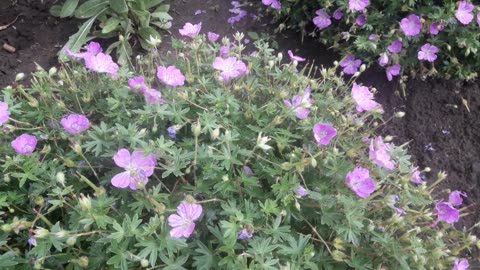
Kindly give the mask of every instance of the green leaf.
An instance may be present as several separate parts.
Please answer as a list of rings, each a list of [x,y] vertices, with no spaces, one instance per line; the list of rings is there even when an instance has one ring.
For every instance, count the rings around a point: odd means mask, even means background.
[[[90,0],[81,5],[75,12],[75,17],[78,18],[82,19],[89,18],[93,16],[97,17],[96,16],[105,10],[104,8],[108,5],[109,1],[107,0]]]
[[[105,23],[102,29],[102,33],[105,34],[109,33],[115,30],[119,24],[120,23],[120,19],[116,17],[110,17]]]
[[[168,4],[164,4],[156,8],[155,12],[168,12],[170,8],[170,5]],[[157,0],[150,0],[151,2],[155,1],[159,1]],[[160,0],[159,2],[161,2]],[[147,1],[148,3],[148,0]]]
[[[78,5],[79,0],[66,0],[66,1],[62,7],[62,8],[59,15],[60,15],[61,18],[63,18],[71,16],[74,12]]]
[[[127,13],[128,11],[128,7],[125,1],[126,0],[110,0],[110,7],[116,12],[120,14]]]
[[[15,256],[15,252],[11,251],[8,251],[0,256],[0,267],[6,267],[16,265],[19,263],[14,260]]]
[[[156,18],[160,20],[166,20],[168,21],[173,19],[168,13],[164,12],[155,12],[150,15],[154,18]]]
[[[258,33],[254,32],[248,32],[247,34],[252,40],[256,40],[260,39],[260,37]]]
[[[82,45],[86,43],[88,34],[97,17],[107,9],[105,8],[101,10],[98,13],[92,17],[81,26],[78,32],[71,36],[70,36],[69,40],[62,49],[59,53],[59,58],[64,61],[67,59],[65,49],[68,48],[73,51],[79,51]]]
[[[62,6],[60,5],[52,5],[50,9],[49,10],[50,14],[55,17],[60,17],[61,9],[62,11]]]

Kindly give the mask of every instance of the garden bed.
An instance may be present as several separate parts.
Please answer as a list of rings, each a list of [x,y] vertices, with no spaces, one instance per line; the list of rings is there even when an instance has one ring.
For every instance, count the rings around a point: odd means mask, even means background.
[[[466,83],[462,82],[435,80],[422,81],[412,80],[407,85],[408,99],[403,99],[394,94],[398,84],[386,80],[384,72],[375,70],[367,70],[359,79],[364,85],[375,87],[378,91],[378,100],[385,108],[385,119],[389,119],[395,112],[403,111],[407,114],[402,118],[394,118],[381,127],[381,134],[394,136],[393,142],[398,145],[409,142],[409,152],[420,168],[431,167],[431,172],[425,175],[427,181],[433,181],[439,171],[445,171],[448,175],[447,180],[442,183],[441,187],[466,192],[468,196],[465,200],[469,208],[463,213],[472,213],[461,219],[457,225],[470,227],[480,220],[480,208],[476,207],[480,199],[480,112],[480,89],[477,82]],[[46,68],[57,64],[55,55],[71,34],[77,29],[72,23],[66,20],[59,20],[48,15],[48,1],[42,4],[37,1],[19,1],[15,4],[0,7],[0,26],[12,21],[19,15],[17,22],[5,30],[0,31],[0,41],[8,43],[16,48],[16,52],[10,53],[3,50],[0,53],[0,86],[5,86],[12,82],[16,73],[23,72],[27,74],[35,69],[35,62]],[[230,5],[221,0],[211,0],[206,3],[202,1],[176,1],[172,6],[173,25],[172,33],[178,36],[178,30],[187,22],[197,23],[202,22],[202,32],[213,31],[223,36],[232,34],[237,31],[264,33],[268,26],[263,19],[261,23],[248,17],[233,25],[227,23]],[[316,64],[329,65],[337,59],[336,55],[314,42],[306,40],[302,45],[299,35],[293,32],[287,32],[278,37],[279,49],[287,57],[286,51],[290,49],[295,50],[297,54]],[[160,52],[168,51],[170,38],[166,34]]]

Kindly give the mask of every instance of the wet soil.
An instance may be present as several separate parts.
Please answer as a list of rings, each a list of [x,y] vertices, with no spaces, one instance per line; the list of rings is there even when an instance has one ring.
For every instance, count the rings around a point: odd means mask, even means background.
[[[480,221],[480,151],[480,91],[479,82],[465,82],[438,80],[430,80],[424,81],[412,80],[407,83],[408,98],[401,98],[395,94],[398,84],[386,80],[384,71],[369,68],[358,80],[365,85],[374,87],[378,90],[377,99],[385,108],[385,119],[389,119],[395,112],[401,111],[406,112],[405,118],[395,118],[379,131],[382,135],[394,135],[394,143],[398,145],[408,142],[409,153],[420,168],[431,167],[431,172],[425,174],[425,181],[434,182],[439,171],[445,171],[449,176],[437,188],[440,198],[447,198],[447,193],[440,193],[444,189],[459,190],[468,194],[463,205],[469,207],[463,212],[468,213],[455,225],[459,228],[468,228]],[[69,35],[76,31],[76,26],[70,21],[55,19],[48,15],[47,3],[39,4],[40,0],[19,0],[16,5],[0,6],[0,25],[8,23],[21,14],[14,26],[0,32],[0,46],[5,42],[17,48],[17,53],[9,53],[0,49],[0,87],[9,84],[18,72],[29,72],[35,69],[34,61],[46,68],[57,64],[55,54],[67,40]],[[272,33],[273,25],[265,18],[257,20],[248,15],[233,25],[226,22],[229,17],[235,15],[229,12],[232,7],[229,1],[222,0],[186,1],[171,1],[171,14],[174,18],[171,34],[179,37],[178,30],[187,22],[197,23],[202,21],[202,32],[212,31],[221,35],[230,37],[237,31],[243,32]],[[286,50],[291,49],[298,55],[307,58],[309,62],[318,65],[330,66],[334,61],[339,59],[338,55],[316,43],[307,39],[302,42],[299,33],[285,31],[276,36],[280,51],[286,56]],[[165,34],[160,53],[169,50],[170,34]],[[477,257],[478,251],[474,251],[473,257]],[[475,234],[480,237],[480,229]]]

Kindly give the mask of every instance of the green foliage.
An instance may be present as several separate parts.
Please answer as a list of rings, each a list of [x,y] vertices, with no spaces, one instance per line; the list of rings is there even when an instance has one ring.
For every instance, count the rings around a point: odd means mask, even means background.
[[[405,79],[409,77],[415,77],[423,79],[429,76],[444,78],[456,78],[470,80],[479,77],[478,71],[480,67],[479,55],[480,45],[480,34],[477,21],[478,5],[473,12],[475,16],[468,25],[461,24],[455,16],[459,1],[414,0],[408,1],[386,1],[370,0],[369,5],[363,12],[349,10],[349,1],[343,0],[332,1],[328,0],[290,0],[281,2],[282,8],[277,10],[258,4],[261,8],[270,12],[281,22],[277,30],[290,29],[300,30],[303,36],[310,36],[336,50],[342,55],[353,54],[370,65],[378,66],[377,61],[381,53],[388,53],[390,60],[390,64],[401,64],[403,77],[400,81],[403,88]],[[423,25],[420,35],[412,37],[406,37],[400,28],[400,21],[410,14],[415,14],[421,18]],[[417,54],[424,43],[429,43],[439,48],[438,58],[433,63],[417,60]],[[322,9],[331,16],[331,25],[323,29],[319,29],[312,24],[317,9]],[[387,48],[393,40],[402,40],[404,46],[400,54],[389,54]],[[429,28],[432,22],[440,22],[445,27],[438,35],[434,35],[429,32]],[[366,23],[360,27],[356,22],[358,14],[364,14],[366,18]],[[338,9],[343,12],[343,17],[339,20],[333,18],[333,12]]]
[[[319,70],[316,75],[310,66],[299,70],[295,62],[282,62],[283,56],[275,54],[265,41],[256,41],[256,54],[245,53],[238,33],[230,50],[232,54],[248,64],[249,73],[224,83],[211,65],[221,44],[207,42],[205,36],[198,36],[190,42],[174,40],[175,48],[164,57],[152,53],[140,59],[134,72],[123,67],[115,81],[109,74],[92,73],[76,63],[57,70],[35,72],[30,86],[15,85],[3,88],[3,100],[9,104],[10,118],[2,127],[0,150],[2,177],[0,184],[0,247],[5,253],[0,256],[1,269],[96,269],[389,269],[450,269],[454,257],[475,244],[476,238],[441,221],[433,228],[436,217],[431,187],[410,183],[412,165],[403,146],[391,146],[389,153],[397,165],[394,170],[386,170],[372,163],[368,156],[368,145],[362,139],[373,136],[374,129],[382,120],[378,110],[358,113],[351,97],[351,85],[335,75],[335,68]],[[158,162],[147,185],[136,190],[115,188],[110,181],[114,175],[123,171],[111,160],[120,148],[154,153]],[[196,220],[194,233],[189,238],[172,238],[167,219],[182,200],[194,200],[203,207],[202,215]],[[376,191],[365,199],[358,197],[345,183],[345,176],[353,168],[360,165],[368,169],[376,184]],[[142,74],[147,84],[162,91],[163,104],[146,103],[142,95],[129,90],[127,79]],[[283,101],[303,92],[308,85],[312,89],[310,115],[301,121]],[[175,65],[186,77],[185,85],[176,87],[164,86],[155,77],[157,65]],[[86,114],[92,125],[87,130],[76,135],[67,134],[58,122],[69,113]],[[9,143],[21,133],[34,134],[38,139],[37,149],[30,155],[18,155]],[[317,122],[329,123],[337,129],[337,134],[328,145],[318,145],[313,138],[312,127]],[[240,240],[237,235],[244,227],[253,230],[253,238]],[[390,206],[392,194],[400,197],[396,205],[406,213],[401,216]],[[309,190],[308,196],[301,197],[295,191],[301,185]],[[177,128],[176,139],[170,139],[166,129],[172,126]],[[36,239],[35,245],[26,244],[28,239]]]
[[[172,17],[168,13],[170,6],[167,4],[162,4],[165,0],[67,0],[61,5],[56,5],[52,6],[50,11],[52,15],[63,18],[68,17],[74,17],[79,19],[86,20],[80,27],[77,33],[71,36],[59,55],[64,62],[67,58],[64,48],[68,48],[73,51],[79,51],[82,46],[89,40],[96,38],[109,38],[118,37],[118,41],[111,44],[107,50],[108,53],[115,51],[117,56],[118,62],[122,65],[128,64],[132,54],[131,41],[138,41],[144,50],[148,50],[152,48],[152,42],[159,42],[161,38],[159,31],[169,29],[171,24]]]

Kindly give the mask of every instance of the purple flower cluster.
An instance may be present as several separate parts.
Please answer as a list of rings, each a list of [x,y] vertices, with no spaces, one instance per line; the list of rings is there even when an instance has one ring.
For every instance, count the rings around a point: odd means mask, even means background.
[[[330,125],[322,123],[316,123],[313,127],[313,132],[314,138],[317,144],[322,145],[328,145],[331,139],[336,136],[337,132],[335,128]]]
[[[180,86],[184,85],[185,78],[181,71],[174,66],[170,66],[166,67],[162,66],[158,66],[157,69],[157,74],[156,74],[158,79],[167,85],[172,86]]]
[[[330,15],[323,10],[324,9],[320,9],[315,12],[317,16],[313,18],[313,23],[320,29],[326,28],[327,27],[331,24]]]
[[[390,156],[388,153],[389,147],[390,149],[390,144],[388,143],[384,143],[382,138],[383,137],[379,136],[375,139],[371,139],[370,141],[369,152],[369,158],[376,164],[381,167],[389,170],[393,170],[395,165]]]
[[[425,60],[430,62],[434,62],[434,61],[437,57],[436,53],[440,50],[435,46],[428,43],[427,43],[422,46],[420,51],[418,53],[418,59],[421,60]]]
[[[177,214],[171,214],[168,218],[168,224],[173,228],[170,232],[170,236],[174,238],[186,237],[187,238],[192,234],[195,228],[195,223],[193,222],[200,217],[202,213],[202,206],[199,204],[187,202],[183,200],[177,208]]]
[[[467,259],[463,259],[455,258],[454,262],[454,266],[453,266],[452,270],[467,270],[469,267],[470,266],[468,261]]]
[[[343,69],[343,73],[351,75],[354,74],[359,70],[357,69],[361,66],[362,62],[360,59],[355,59],[355,56],[350,54],[351,55],[347,55],[340,63],[340,65]]]
[[[231,3],[233,6],[233,8],[228,10],[231,13],[236,14],[236,15],[229,18],[227,20],[228,23],[233,24],[240,21],[243,17],[245,17],[248,13],[247,11],[239,8],[240,4],[238,1],[232,1]]]
[[[67,54],[76,59],[84,59],[86,68],[100,73],[106,73],[111,74],[112,78],[116,79],[118,76],[117,71],[118,73],[118,64],[114,63],[110,55],[104,54],[102,49],[99,43],[95,42],[91,42],[85,46],[85,52],[80,53],[76,53],[72,52],[69,48],[64,49],[67,53]]]
[[[22,134],[14,139],[11,143],[12,148],[19,154],[24,155],[30,155],[34,151],[36,147],[37,141],[36,137],[34,135],[26,134]]]
[[[111,184],[116,187],[120,188],[124,188],[128,187],[133,190],[135,190],[140,187],[143,187],[148,181],[148,177],[153,174],[156,163],[156,159],[154,154],[145,155],[144,151],[135,151],[131,154],[127,149],[120,149],[113,157],[115,164],[120,167],[125,169],[125,172],[120,173],[114,176],[111,180]]]
[[[421,30],[423,25],[420,19],[420,17],[414,14],[411,14],[401,20],[400,25],[401,30],[403,31],[406,36],[415,36],[419,34]]]
[[[202,23],[194,24],[187,22],[183,27],[182,29],[179,29],[179,33],[183,36],[191,37],[192,38],[196,37],[199,33],[201,29],[202,25]]]
[[[88,119],[85,115],[79,114],[71,114],[61,119],[60,123],[67,132],[71,134],[76,134],[80,133],[89,128],[90,124],[89,120]]]
[[[357,11],[361,11],[365,10],[366,7],[370,4],[369,1],[370,0],[349,0],[349,9],[352,10]]]
[[[473,19],[474,15],[473,14],[474,5],[469,3],[466,1],[460,1],[458,7],[458,8],[455,13],[455,17],[464,25],[468,25]]]
[[[375,188],[375,184],[374,180],[370,177],[368,169],[361,167],[356,167],[346,175],[345,182],[355,194],[362,198],[367,198],[370,194],[374,192]]]
[[[137,77],[133,77],[128,80],[128,84],[131,89],[134,93],[140,93],[144,95],[146,102],[153,104],[160,104],[164,103],[161,92],[155,89],[150,88],[145,84],[145,80],[143,76],[135,76]]]
[[[10,114],[10,111],[8,109],[8,104],[5,102],[0,101],[0,126],[4,124],[9,118]]]
[[[352,91],[351,95],[356,104],[356,109],[358,112],[369,111],[375,108],[381,108],[381,105],[373,100],[373,95],[366,86],[360,86],[355,83],[353,83]]]
[[[435,208],[438,218],[438,220],[442,220],[450,224],[452,224],[458,220],[460,216],[459,211],[454,207],[459,206],[463,203],[463,197],[467,197],[466,193],[456,190],[449,193],[449,202],[440,201],[436,204]]]
[[[309,86],[307,86],[302,96],[296,95],[293,96],[292,101],[285,99],[283,101],[286,106],[293,108],[296,114],[296,118],[303,119],[307,118],[310,113],[311,102],[310,98],[311,90]]]
[[[262,0],[262,2],[264,5],[269,6],[275,9],[279,9],[281,8],[281,4],[279,0]]]
[[[248,73],[248,69],[244,62],[243,62],[235,57],[229,57],[225,59],[220,57],[216,57],[213,62],[212,67],[220,71],[221,71],[220,75],[223,79],[226,82],[241,75]]]

